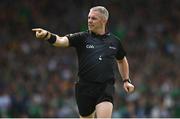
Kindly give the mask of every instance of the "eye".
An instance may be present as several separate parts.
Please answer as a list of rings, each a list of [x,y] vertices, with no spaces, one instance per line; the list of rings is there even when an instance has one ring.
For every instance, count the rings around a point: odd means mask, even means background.
[[[97,20],[97,18],[96,17],[92,17],[92,20]]]
[[[88,21],[89,19],[93,20],[97,20],[97,18],[92,16],[93,17],[88,16]]]
[[[97,18],[93,17],[91,18],[94,20]]]

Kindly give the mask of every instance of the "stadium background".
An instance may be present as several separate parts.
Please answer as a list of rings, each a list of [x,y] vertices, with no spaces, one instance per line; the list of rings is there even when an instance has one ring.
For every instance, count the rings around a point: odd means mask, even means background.
[[[121,38],[123,44],[128,54],[128,58],[130,66],[130,76],[136,88],[135,92],[128,96],[123,89],[120,76],[117,73],[116,87],[115,104],[113,113],[113,117],[175,117],[180,117],[180,85],[179,81],[180,75],[179,65],[180,57],[180,6],[180,0],[15,0],[1,0],[0,3],[0,117],[78,117],[77,108],[74,98],[74,84],[77,72],[77,59],[76,54],[73,48],[63,48],[61,49],[50,46],[47,42],[36,41],[31,29],[35,27],[41,27],[61,35],[86,30],[87,16],[90,7],[97,5],[104,5],[108,9],[110,13],[109,30]]]

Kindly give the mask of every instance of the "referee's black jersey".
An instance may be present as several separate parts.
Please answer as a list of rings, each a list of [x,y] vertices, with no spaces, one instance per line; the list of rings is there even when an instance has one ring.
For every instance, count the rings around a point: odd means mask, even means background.
[[[97,82],[101,83],[106,82],[110,80],[114,80],[114,71],[115,59],[121,60],[122,59],[123,59],[126,54],[121,44],[119,39],[117,37],[110,33],[108,33],[104,35],[98,35],[94,33],[89,31],[84,31],[86,32],[82,32],[66,35],[68,37],[69,41],[69,45],[76,48],[77,54],[78,55],[79,69],[78,75],[79,77],[79,82],[85,82],[83,81],[93,82]]]

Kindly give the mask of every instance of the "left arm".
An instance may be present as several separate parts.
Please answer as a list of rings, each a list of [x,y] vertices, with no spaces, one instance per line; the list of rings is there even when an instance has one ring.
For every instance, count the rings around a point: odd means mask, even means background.
[[[129,65],[126,57],[125,57],[121,60],[117,60],[118,68],[120,73],[123,80],[128,79],[129,79]]]
[[[125,57],[121,60],[117,60],[118,68],[124,83],[124,89],[127,91],[125,92],[130,92],[134,91],[134,87],[131,83],[129,77],[129,65],[126,57]]]

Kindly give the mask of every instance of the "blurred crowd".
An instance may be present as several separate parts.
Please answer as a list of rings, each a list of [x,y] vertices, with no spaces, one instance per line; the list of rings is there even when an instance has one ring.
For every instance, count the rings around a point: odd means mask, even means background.
[[[76,51],[72,48],[60,48],[54,47],[45,42],[36,40],[31,28],[40,27],[48,30],[61,36],[67,34],[85,30],[87,29],[87,17],[89,10],[92,6],[101,5],[105,6],[110,11],[110,19],[108,25],[108,29],[120,38],[123,45],[126,51],[130,67],[130,76],[132,81],[135,86],[135,92],[131,94],[127,94],[124,90],[122,80],[116,68],[116,88],[114,109],[112,117],[126,118],[130,117],[137,118],[146,118],[151,117],[155,118],[166,117],[180,117],[180,81],[178,81],[180,77],[180,72],[179,68],[180,64],[180,6],[180,0],[90,0],[15,0],[0,0],[0,7],[0,82],[0,117],[74,117],[78,117],[78,112],[74,96],[74,84],[77,79],[77,73],[78,69]]]

